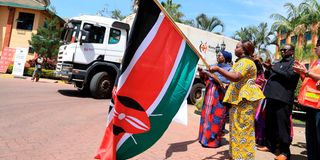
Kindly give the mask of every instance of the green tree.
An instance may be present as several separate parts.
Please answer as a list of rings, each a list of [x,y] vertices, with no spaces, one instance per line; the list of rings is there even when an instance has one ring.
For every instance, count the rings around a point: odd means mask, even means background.
[[[185,20],[181,23],[194,27],[196,27],[195,21],[192,19],[188,19],[190,20]]]
[[[255,35],[253,36],[257,37],[254,39],[256,40],[255,44],[257,48],[258,51],[260,52],[264,50],[265,51],[267,47],[268,46],[274,43],[271,38],[273,36],[274,36],[273,32],[268,29],[268,27],[267,23],[260,23],[256,29]]]
[[[136,13],[138,8],[139,0],[132,0],[132,12],[135,13]]]
[[[315,45],[316,43],[316,42],[320,27],[320,5],[318,1],[316,0],[306,0],[298,6],[302,12],[301,17],[301,22],[307,25],[307,30],[310,30],[312,34],[312,44]]]
[[[122,15],[120,10],[116,9],[112,11],[111,12],[111,18],[119,20],[125,19],[123,18],[127,17]]]
[[[295,55],[294,55],[296,60],[301,61],[311,61],[311,60],[316,58],[316,55],[315,54],[311,54],[313,53],[314,45],[312,44],[304,44],[304,46],[300,48],[296,48],[295,51]]]
[[[270,45],[274,44],[274,42],[271,38],[275,35],[268,29],[268,27],[267,23],[261,23],[257,26],[251,26],[242,28],[238,31],[236,31],[233,37],[234,38],[241,41],[242,40],[248,40],[252,41],[255,46],[256,50],[256,51],[259,55],[262,53],[266,54],[267,58],[270,58],[271,54],[271,52],[266,48]]]
[[[109,13],[108,9],[108,5],[106,3],[102,9],[97,11],[96,14],[96,15],[106,17],[108,16],[108,11]]]
[[[60,28],[59,27],[59,22],[58,18],[53,15],[51,16],[55,18],[48,18],[45,20],[45,24],[43,27],[39,27],[37,31],[37,34],[32,34],[31,40],[29,40],[29,43],[33,48],[35,52],[48,58],[52,58],[53,56],[58,54],[58,49],[60,45],[60,37],[62,29]]]
[[[161,5],[165,8],[168,13],[172,18],[175,22],[179,22],[179,23],[183,22],[183,20],[184,14],[181,12],[179,10],[181,6],[180,4],[173,3],[172,0],[166,0],[165,2],[161,2]]]
[[[245,40],[249,40],[253,42],[254,44],[255,39],[254,34],[255,36],[255,33],[257,30],[255,26],[250,26],[248,27],[240,27],[242,28],[238,31],[236,31],[232,37],[237,40],[241,40],[239,41]]]
[[[221,32],[220,32],[221,34],[224,30],[224,25],[222,21],[218,18],[214,16],[213,17],[209,17],[205,14],[203,13],[201,14],[196,17],[196,21],[197,23],[196,27],[201,29],[204,30],[211,32],[217,27],[220,26],[221,28]]]
[[[303,39],[303,35],[305,31],[305,27],[303,23],[301,23],[301,11],[299,5],[298,7],[291,3],[287,3],[283,6],[286,8],[287,8],[287,16],[284,16],[280,14],[276,13],[272,14],[270,17],[274,19],[275,21],[272,26],[272,30],[278,32],[278,34],[286,33],[286,38],[293,34],[299,35],[298,36],[298,45],[299,47],[302,43]]]

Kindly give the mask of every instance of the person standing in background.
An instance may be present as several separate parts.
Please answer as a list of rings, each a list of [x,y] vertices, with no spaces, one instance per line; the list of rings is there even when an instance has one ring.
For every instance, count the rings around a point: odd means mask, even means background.
[[[44,61],[44,57],[41,55],[40,55],[36,58],[35,62],[35,66],[33,74],[31,80],[37,82],[38,82],[42,72],[42,69]]]
[[[266,100],[264,99],[260,101],[257,107],[257,109],[255,119],[255,128],[256,144],[259,146],[265,146],[265,105]],[[257,55],[254,59],[254,61],[257,67],[257,76],[256,83],[263,92],[266,81],[264,74],[264,70],[263,65],[262,66],[263,60],[258,56]]]
[[[303,81],[298,97],[298,101],[301,105],[305,106],[306,114],[306,123],[305,132],[306,136],[307,154],[308,160],[320,160],[320,38],[316,45],[315,52],[317,56],[317,60],[311,63],[309,71],[303,64],[296,61],[293,67],[294,71],[300,75]]]
[[[269,151],[273,152],[277,149],[279,149],[280,153],[275,159],[278,160],[285,160],[290,159],[290,145],[292,141],[291,130],[292,132],[292,125],[291,121],[292,111],[294,99],[294,92],[297,86],[299,79],[299,75],[293,71],[294,58],[293,57],[295,50],[294,46],[290,45],[284,45],[281,50],[281,54],[282,58],[279,62],[275,63],[273,66],[269,63],[263,63],[266,69],[265,76],[268,80],[264,90],[264,94],[266,97],[266,135],[266,146],[262,146],[257,148],[258,150],[263,151]]]

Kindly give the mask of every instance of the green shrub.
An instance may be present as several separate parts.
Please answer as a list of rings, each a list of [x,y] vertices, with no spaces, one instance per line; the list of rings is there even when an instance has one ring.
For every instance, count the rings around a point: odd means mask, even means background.
[[[56,79],[57,80],[61,78],[56,77],[54,73],[56,71],[54,70],[50,70],[42,69],[42,73],[40,78]],[[28,67],[30,68],[25,68],[24,71],[24,76],[32,76],[32,75],[34,71],[34,67]],[[6,73],[11,74],[13,69],[13,65],[9,65],[9,66]]]
[[[10,64],[7,69],[6,73],[11,74],[13,69],[13,66],[14,65]]]

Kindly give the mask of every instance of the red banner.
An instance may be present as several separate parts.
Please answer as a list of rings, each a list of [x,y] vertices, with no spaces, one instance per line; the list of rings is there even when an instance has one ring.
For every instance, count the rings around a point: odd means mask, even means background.
[[[6,73],[7,69],[10,63],[11,64],[13,61],[13,57],[15,53],[16,49],[14,48],[5,47],[2,52],[0,62],[0,73]]]

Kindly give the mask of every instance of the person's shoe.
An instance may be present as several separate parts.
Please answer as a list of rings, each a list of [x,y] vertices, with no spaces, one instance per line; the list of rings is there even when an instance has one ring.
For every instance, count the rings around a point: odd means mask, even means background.
[[[288,160],[287,156],[286,156],[282,154],[278,155],[280,156],[275,157],[275,160]]]
[[[257,150],[265,152],[269,152],[270,150],[269,151],[268,147],[264,146],[259,146],[258,145]]]

